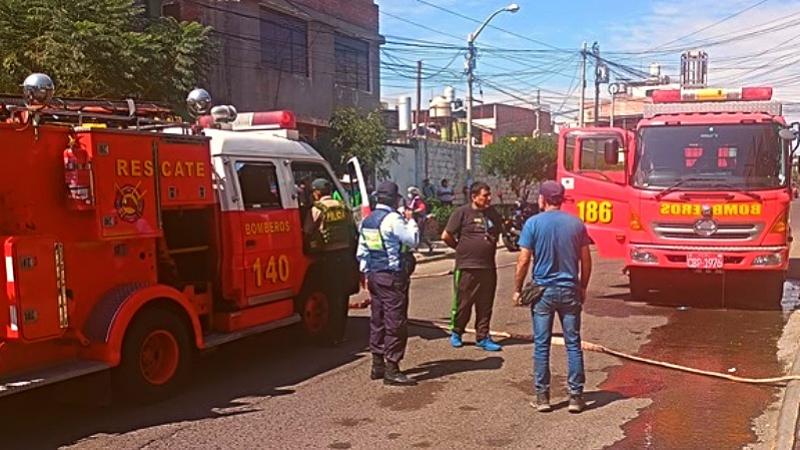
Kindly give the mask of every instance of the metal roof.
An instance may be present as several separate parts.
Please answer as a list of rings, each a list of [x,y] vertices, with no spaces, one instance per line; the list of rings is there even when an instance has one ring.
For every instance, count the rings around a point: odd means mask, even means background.
[[[303,142],[289,139],[278,135],[279,131],[260,130],[256,131],[233,131],[208,128],[203,131],[205,135],[211,138],[210,145],[212,155],[227,155],[282,158],[324,161],[321,155],[309,145]]]

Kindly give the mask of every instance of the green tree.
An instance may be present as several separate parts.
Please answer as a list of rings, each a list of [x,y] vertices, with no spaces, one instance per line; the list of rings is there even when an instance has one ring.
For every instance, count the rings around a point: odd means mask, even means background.
[[[533,184],[555,177],[556,159],[556,143],[555,138],[548,136],[536,137],[507,137],[497,142],[491,144],[481,151],[481,164],[488,174],[504,178],[509,181],[511,188],[518,198],[527,198]]]
[[[357,157],[365,170],[365,174],[374,169],[382,171],[385,163],[394,157],[394,153],[386,148],[387,133],[379,111],[373,111],[366,113],[362,113],[351,107],[337,108],[332,115],[330,122],[330,133],[318,142],[319,149],[322,153],[338,171],[342,171],[343,166],[350,157]]]
[[[146,19],[140,6],[134,6],[133,0],[0,0],[0,92],[17,93],[23,79],[32,72],[43,72],[51,76],[56,84],[57,95],[62,97],[115,98],[128,98],[166,101],[175,106],[182,105],[186,93],[198,84],[214,49],[209,28],[193,22],[179,22],[172,18]]]

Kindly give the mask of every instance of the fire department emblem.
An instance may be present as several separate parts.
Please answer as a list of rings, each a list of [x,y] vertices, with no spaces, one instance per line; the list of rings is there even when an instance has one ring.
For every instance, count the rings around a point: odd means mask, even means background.
[[[123,221],[130,223],[136,222],[143,215],[144,209],[144,195],[146,191],[140,191],[139,188],[141,183],[137,183],[135,186],[131,185],[123,185],[122,187],[115,185],[116,192],[115,203],[115,208],[117,209],[118,215]]]

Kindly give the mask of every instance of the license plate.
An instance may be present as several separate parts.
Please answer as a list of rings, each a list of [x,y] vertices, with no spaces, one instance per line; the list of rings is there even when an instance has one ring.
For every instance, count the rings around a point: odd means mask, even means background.
[[[694,269],[722,269],[724,264],[724,258],[722,254],[689,254],[687,257],[687,267]]]

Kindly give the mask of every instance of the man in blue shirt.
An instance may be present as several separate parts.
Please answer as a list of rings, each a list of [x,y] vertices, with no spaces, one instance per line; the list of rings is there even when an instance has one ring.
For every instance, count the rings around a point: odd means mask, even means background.
[[[402,373],[399,368],[399,362],[403,359],[407,340],[407,317],[410,276],[414,269],[415,262],[411,249],[418,245],[419,231],[410,209],[405,209],[403,215],[396,211],[401,198],[397,184],[388,181],[380,184],[377,189],[377,204],[375,209],[361,224],[357,254],[361,272],[365,273],[371,300],[370,335],[369,344],[373,359],[370,377],[374,379],[382,379],[386,385],[415,385],[416,381]]]
[[[514,303],[519,304],[524,281],[528,275],[531,259],[534,258],[533,284],[544,287],[542,297],[531,305],[534,336],[534,382],[537,395],[536,404],[537,411],[546,412],[551,410],[549,394],[550,380],[549,358],[554,316],[557,312],[562,325],[568,360],[569,412],[578,413],[584,409],[584,402],[582,397],[585,379],[580,333],[581,312],[591,274],[592,263],[589,245],[593,243],[587,232],[585,225],[576,217],[560,210],[565,194],[564,186],[554,181],[546,181],[540,186],[539,205],[543,212],[528,219],[523,228],[519,241],[521,249],[516,268]]]

